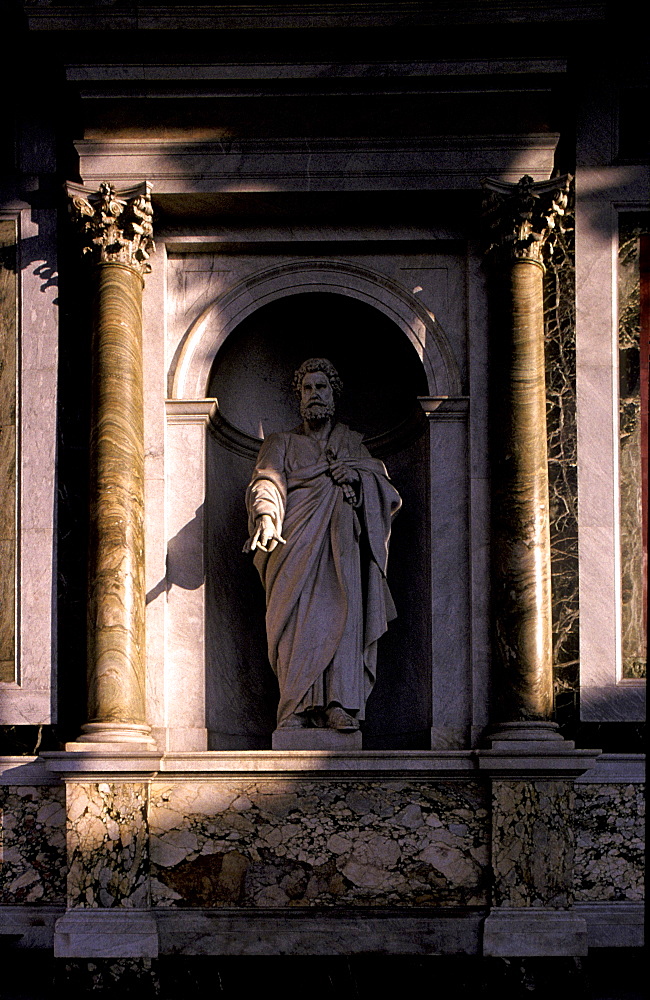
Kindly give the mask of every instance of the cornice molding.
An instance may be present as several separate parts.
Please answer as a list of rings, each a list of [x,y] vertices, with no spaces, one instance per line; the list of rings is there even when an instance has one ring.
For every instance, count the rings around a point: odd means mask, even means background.
[[[58,5],[49,0],[33,0],[23,5],[29,28],[33,30],[152,30],[179,30],[287,28],[378,28],[383,29],[451,26],[541,23],[604,22],[606,15],[606,2],[582,3],[578,0],[571,2],[541,4],[535,0],[467,0],[424,3],[420,2],[381,3],[226,4],[160,5],[153,3],[132,3],[117,7],[107,0],[99,5]]]

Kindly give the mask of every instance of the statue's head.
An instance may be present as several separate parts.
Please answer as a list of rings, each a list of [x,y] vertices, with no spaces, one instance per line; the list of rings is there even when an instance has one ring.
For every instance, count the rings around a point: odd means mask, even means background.
[[[343,384],[335,368],[327,359],[319,358],[313,358],[305,361],[294,374],[293,388],[300,400],[300,411],[303,419],[318,422],[334,416],[335,410],[335,404],[342,392]]]

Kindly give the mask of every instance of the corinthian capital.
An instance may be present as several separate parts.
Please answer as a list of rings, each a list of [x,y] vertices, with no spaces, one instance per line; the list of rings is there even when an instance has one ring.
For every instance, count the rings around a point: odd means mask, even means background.
[[[485,228],[486,253],[490,257],[513,260],[531,260],[543,266],[544,247],[552,254],[554,233],[562,230],[562,219],[566,210],[572,177],[567,175],[540,182],[534,182],[532,177],[525,175],[515,184],[487,178],[482,181],[484,192],[483,217]]]
[[[153,238],[151,188],[148,182],[126,191],[117,192],[112,184],[101,183],[98,192],[89,193],[81,185],[67,184],[71,217],[82,237],[82,253],[91,255],[93,263],[113,262],[128,265],[143,275],[152,271],[147,258],[155,248]]]

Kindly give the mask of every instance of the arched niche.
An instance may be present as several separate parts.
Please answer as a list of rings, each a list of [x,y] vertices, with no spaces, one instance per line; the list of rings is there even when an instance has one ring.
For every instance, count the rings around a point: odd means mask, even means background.
[[[391,320],[409,341],[420,360],[426,375],[428,394],[432,396],[457,396],[460,391],[458,368],[446,338],[434,315],[412,294],[388,277],[361,266],[338,260],[298,260],[258,272],[231,288],[207,306],[192,324],[176,350],[169,372],[169,396],[173,399],[198,399],[206,396],[215,358],[234,329],[251,314],[272,301],[302,292],[318,292],[343,295],[368,304]]]
[[[437,320],[408,290],[382,275],[344,261],[294,261],[256,273],[214,300],[184,334],[170,366],[166,449],[167,543],[165,688],[166,741],[171,750],[268,748],[278,691],[266,657],[263,592],[250,558],[240,552],[247,532],[243,495],[263,433],[299,423],[290,388],[292,370],[307,356],[329,355],[348,384],[339,416],[366,434],[371,451],[384,460],[405,501],[394,526],[389,577],[400,615],[380,644],[379,678],[368,705],[365,745],[369,748],[458,748],[467,746],[472,704],[469,616],[467,400],[459,395],[459,378],[453,355]],[[418,395],[429,418],[428,433]]]
[[[243,496],[262,437],[272,431],[296,426],[300,419],[291,386],[293,372],[306,357],[326,356],[336,365],[345,385],[337,417],[362,432],[371,451],[384,460],[405,504],[394,524],[389,565],[389,581],[399,615],[379,645],[377,683],[368,704],[363,744],[370,749],[428,749],[431,725],[431,637],[428,508],[429,449],[427,421],[417,400],[429,390],[425,369],[414,347],[393,321],[368,303],[336,293],[299,291],[267,303],[246,317],[228,337],[215,357],[207,393],[218,400],[218,411],[213,414],[207,443],[206,566],[206,708],[212,744],[221,747],[269,747],[278,694],[268,663],[264,627],[264,594],[250,556],[240,554],[247,527]]]

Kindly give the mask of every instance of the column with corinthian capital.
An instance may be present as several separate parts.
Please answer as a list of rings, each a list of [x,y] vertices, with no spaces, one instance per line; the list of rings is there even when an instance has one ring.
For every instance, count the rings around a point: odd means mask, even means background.
[[[547,452],[543,298],[544,253],[551,251],[553,229],[560,225],[567,203],[570,180],[569,176],[536,183],[527,175],[516,184],[484,180],[491,318],[490,364],[491,377],[492,575],[493,645],[495,687],[492,716],[496,726],[492,738],[521,740],[558,739],[557,727],[550,721],[553,707],[549,509]]]
[[[142,294],[145,274],[151,269],[147,259],[153,248],[152,211],[149,184],[121,193],[104,183],[95,194],[75,185],[68,185],[72,218],[82,238],[82,251],[88,260],[93,285],[91,458],[87,676],[88,680],[88,715],[77,743],[154,747],[145,716],[144,450],[142,348]]]

